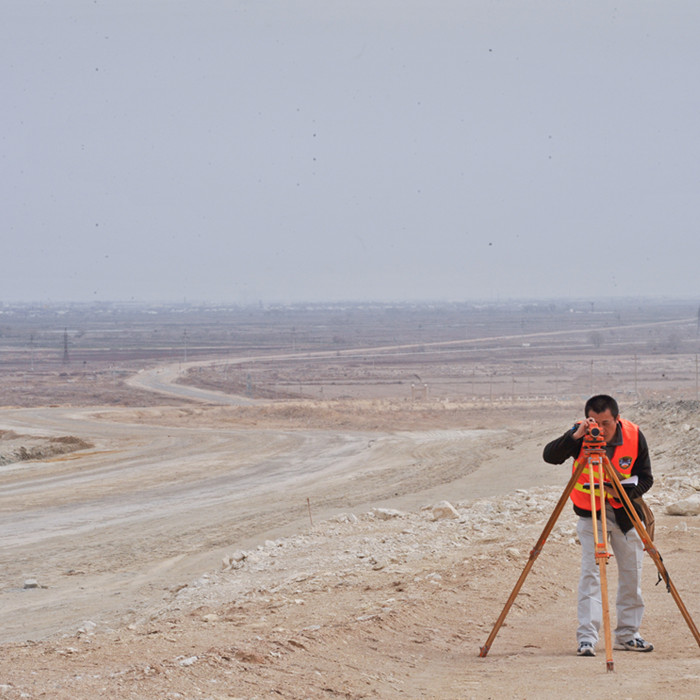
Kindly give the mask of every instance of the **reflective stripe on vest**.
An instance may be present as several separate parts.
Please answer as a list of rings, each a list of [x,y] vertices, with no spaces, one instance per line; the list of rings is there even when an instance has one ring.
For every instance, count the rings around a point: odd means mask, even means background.
[[[622,444],[616,446],[610,462],[621,480],[629,477],[638,454],[638,426],[620,417],[619,422],[622,433]],[[589,485],[589,467],[585,466],[571,493],[571,499],[576,506],[585,510],[591,510],[591,501]],[[582,448],[573,466],[574,472],[585,457]],[[608,496],[610,504],[617,508],[622,507],[622,503]],[[595,496],[595,509],[600,511],[600,498]],[[599,485],[600,475],[594,471],[594,483]]]

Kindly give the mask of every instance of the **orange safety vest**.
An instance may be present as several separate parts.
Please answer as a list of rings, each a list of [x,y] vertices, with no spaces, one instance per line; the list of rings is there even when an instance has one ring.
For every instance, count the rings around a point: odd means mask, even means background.
[[[622,444],[616,446],[610,462],[621,480],[629,478],[634,464],[638,455],[638,436],[639,430],[638,426],[627,420],[619,418],[622,434]],[[589,476],[590,470],[587,465],[583,470],[571,493],[571,499],[576,506],[585,510],[591,510],[591,501],[589,483]],[[577,469],[581,460],[586,459],[582,448],[573,465],[573,472]],[[613,507],[618,508],[622,507],[622,503],[612,497],[606,496]],[[595,496],[595,509],[600,511],[600,498]],[[600,479],[600,473],[594,472],[594,483],[598,484]]]

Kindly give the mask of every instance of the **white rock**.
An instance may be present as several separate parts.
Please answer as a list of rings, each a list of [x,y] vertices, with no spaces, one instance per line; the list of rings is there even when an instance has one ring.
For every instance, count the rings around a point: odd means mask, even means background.
[[[376,518],[383,520],[389,520],[394,518],[398,518],[405,517],[404,513],[400,511],[392,509],[374,508],[372,512]]]
[[[38,581],[35,579],[26,579],[23,586],[25,589],[29,589],[38,588],[39,586]]]
[[[442,501],[433,505],[431,509],[434,520],[445,519],[458,519],[460,516],[456,509],[447,501]]]
[[[339,515],[332,519],[333,522],[343,523],[358,524],[358,518],[352,513],[344,513]]]
[[[683,500],[670,504],[666,508],[666,513],[670,515],[678,515],[682,516],[695,515],[700,515],[700,494],[695,494]]]

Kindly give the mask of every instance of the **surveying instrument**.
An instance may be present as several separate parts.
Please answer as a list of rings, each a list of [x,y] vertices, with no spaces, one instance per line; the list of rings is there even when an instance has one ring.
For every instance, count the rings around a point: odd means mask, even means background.
[[[586,486],[590,492],[596,563],[599,569],[607,671],[614,671],[607,585],[606,566],[611,555],[608,550],[607,526],[605,500],[606,487],[625,509],[642,541],[645,549],[654,561],[659,573],[659,581],[663,580],[700,647],[700,635],[676,588],[672,582],[660,555],[635,509],[605,451],[606,443],[597,424],[591,420],[588,432],[583,439],[583,457],[580,461],[534,547],[530,553],[529,558],[486,642],[480,649],[479,657],[486,657],[494,640],[523,584],[571,493],[584,470],[588,469],[589,482]],[[601,507],[598,515],[596,508],[596,497],[600,498]],[[597,521],[599,516],[601,521],[601,536],[598,530]]]

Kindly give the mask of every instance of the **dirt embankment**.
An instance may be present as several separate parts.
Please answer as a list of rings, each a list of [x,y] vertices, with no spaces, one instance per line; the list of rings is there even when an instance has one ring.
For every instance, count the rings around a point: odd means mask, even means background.
[[[62,455],[93,447],[92,444],[76,436],[45,437],[16,434],[14,431],[0,430],[0,466],[11,464],[16,462],[45,460]]]

